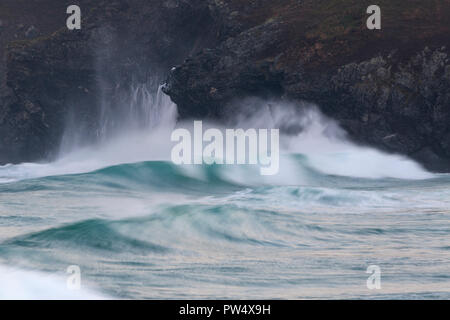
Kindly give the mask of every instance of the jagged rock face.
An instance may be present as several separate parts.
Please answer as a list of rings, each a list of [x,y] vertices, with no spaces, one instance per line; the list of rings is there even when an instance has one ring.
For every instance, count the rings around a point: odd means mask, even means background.
[[[450,67],[448,51],[444,48],[433,51],[426,48],[405,61],[397,58],[395,53],[385,57],[379,56],[365,62],[348,64],[338,69],[337,73],[331,78],[332,93],[339,96],[346,103],[342,106],[338,103],[339,110],[335,107],[329,110],[330,114],[342,120],[343,124],[356,140],[372,144],[392,152],[397,152],[410,155],[435,170],[446,171],[450,169],[448,160],[450,156],[448,141],[450,130]],[[344,111],[347,106],[353,107],[353,114],[359,116],[354,119],[350,118]]]
[[[98,116],[101,106],[105,102],[119,109],[119,97],[133,82],[144,83],[154,78],[163,78],[173,65],[180,63],[189,55],[208,45],[215,46],[217,31],[206,2],[199,0],[126,0],[90,1],[79,1],[82,13],[82,30],[69,31],[65,25],[65,8],[63,4],[55,17],[46,16],[41,19],[58,19],[61,23],[54,32],[31,39],[24,34],[24,40],[10,42],[7,51],[7,87],[0,90],[0,164],[48,159],[57,151],[69,116],[90,135],[92,139],[96,138]],[[21,7],[10,6],[19,12]],[[20,26],[28,30],[32,27]],[[36,31],[32,29],[28,35]]]
[[[178,106],[181,117],[204,117],[225,118],[230,101],[249,96],[270,97],[292,100],[304,100],[316,103],[324,113],[338,120],[355,141],[389,151],[410,155],[433,170],[450,171],[449,31],[450,0],[426,1],[378,0],[382,13],[382,30],[374,31],[366,29],[367,7],[373,3],[363,0],[202,0],[131,0],[95,1],[80,1],[84,14],[82,31],[70,32],[63,25],[54,32],[10,44],[8,51],[7,88],[0,87],[0,163],[40,160],[48,156],[58,148],[68,112],[75,112],[78,120],[94,138],[100,103],[106,96],[114,106],[114,99],[133,82],[146,82],[150,77],[168,75],[164,90]],[[32,37],[37,31],[23,25],[25,32]],[[36,24],[38,32],[47,28]]]
[[[345,1],[345,7],[338,1],[258,1],[259,6],[248,6],[245,15],[231,15],[244,1],[215,1],[221,3],[215,11],[232,18],[226,21],[237,28],[227,27],[228,35],[221,44],[214,48],[204,51],[176,68],[170,73],[164,90],[177,103],[182,116],[208,117],[221,118],[226,116],[227,105],[230,101],[250,95],[267,95],[292,100],[305,100],[316,103],[324,113],[338,120],[356,142],[411,156],[430,169],[438,171],[450,171],[450,128],[449,35],[450,1],[421,2],[379,1],[382,12],[382,31],[371,31],[366,28],[366,9],[371,3],[363,1]]]

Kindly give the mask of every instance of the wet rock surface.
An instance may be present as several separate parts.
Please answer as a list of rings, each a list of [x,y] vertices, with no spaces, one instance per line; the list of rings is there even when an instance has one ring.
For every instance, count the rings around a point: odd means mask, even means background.
[[[430,170],[450,172],[449,142],[450,130],[450,84],[448,76],[450,65],[448,27],[445,21],[450,17],[450,1],[422,4],[413,1],[408,7],[402,7],[400,2],[394,1],[379,4],[384,12],[382,30],[373,31],[366,29],[364,12],[369,3],[346,1],[347,8],[338,7],[336,1],[280,1],[270,2],[258,1],[262,7],[277,7],[278,14],[244,30],[240,27],[217,47],[203,52],[171,71],[165,90],[178,105],[182,116],[207,116],[217,118],[226,117],[227,106],[236,99],[250,95],[264,95],[290,100],[304,100],[316,103],[323,112],[335,119],[344,127],[355,142],[376,147],[389,152],[404,154],[417,160]],[[248,9],[248,15],[258,17],[261,7]]]
[[[57,9],[57,18],[45,15],[43,19],[60,21],[47,29],[45,34],[37,37],[36,33],[43,26],[22,24],[12,30],[24,36],[11,38],[5,49],[5,82],[0,92],[0,163],[10,163],[51,159],[58,150],[66,126],[69,120],[84,128],[86,136],[93,140],[97,139],[98,117],[103,104],[112,105],[111,112],[120,109],[119,96],[135,83],[145,83],[164,76],[171,67],[202,47],[215,44],[216,32],[206,3],[200,0],[189,1],[179,0],[156,0],[152,1],[136,0],[90,1],[78,1],[82,11],[82,30],[69,31],[65,24],[67,6],[73,2],[60,3]],[[8,8],[20,15],[20,7],[11,2]],[[21,4],[31,10],[30,2]]]
[[[77,118],[94,137],[99,106],[105,97],[113,98],[135,82],[146,82],[151,77],[166,78],[164,90],[178,106],[181,117],[226,119],[228,106],[237,99],[254,96],[316,103],[323,112],[338,121],[356,142],[413,157],[432,170],[450,172],[450,25],[450,1],[410,1],[406,6],[403,0],[379,1],[382,12],[382,29],[373,31],[366,28],[368,1],[308,0],[301,1],[287,0],[209,0],[201,1],[165,0],[116,0],[112,1],[87,1],[80,3],[84,17],[82,31],[72,32],[65,29],[63,13],[61,21],[50,26],[33,22],[28,25],[22,22],[24,30],[19,38],[8,37],[7,64],[0,65],[4,80],[0,90],[0,163],[30,161],[51,157],[59,145],[68,113],[75,111]],[[6,32],[5,26],[11,25],[0,12],[0,33]]]

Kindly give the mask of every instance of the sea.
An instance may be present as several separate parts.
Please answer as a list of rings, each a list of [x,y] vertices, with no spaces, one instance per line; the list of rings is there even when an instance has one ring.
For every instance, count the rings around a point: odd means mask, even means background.
[[[57,157],[45,162],[0,165],[0,299],[450,299],[450,175],[430,172],[408,158],[354,143],[334,120],[326,118],[315,105],[253,99],[240,102],[242,113],[234,112],[234,118],[224,124],[209,123],[211,127],[256,128],[281,128],[280,171],[274,176],[262,176],[257,165],[176,165],[171,161],[170,152],[173,145],[169,137],[174,128],[192,125],[192,119],[177,120],[177,106],[159,90],[153,95],[141,86],[130,95],[129,114],[140,113],[94,143],[83,142],[82,134],[73,129],[67,130]],[[112,124],[111,116],[102,122]]]

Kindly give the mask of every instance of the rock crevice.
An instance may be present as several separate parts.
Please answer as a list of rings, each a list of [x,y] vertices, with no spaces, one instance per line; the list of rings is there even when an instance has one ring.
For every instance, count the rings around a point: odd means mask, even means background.
[[[414,157],[431,170],[450,172],[450,24],[450,0],[428,1],[410,0],[406,6],[403,0],[378,0],[382,11],[382,30],[368,30],[366,25],[368,1],[354,0],[255,0],[118,0],[93,2],[85,0],[81,6],[85,13],[81,32],[69,32],[62,23],[22,25],[23,40],[10,42],[7,51],[7,68],[2,64],[0,70],[6,70],[0,89],[0,163],[34,161],[51,157],[60,143],[68,112],[75,109],[78,119],[94,139],[100,105],[105,96],[118,111],[121,106],[113,100],[134,82],[143,83],[151,78],[166,79],[164,90],[178,106],[181,117],[225,119],[230,102],[250,96],[314,102],[327,115],[337,120],[355,142]],[[9,23],[1,14],[3,9],[0,4],[1,33]]]

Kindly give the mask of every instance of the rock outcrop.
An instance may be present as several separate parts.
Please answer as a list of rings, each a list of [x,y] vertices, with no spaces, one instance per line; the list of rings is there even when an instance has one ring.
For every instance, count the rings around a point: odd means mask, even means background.
[[[202,117],[224,118],[229,102],[248,95],[271,96],[292,100],[304,100],[316,103],[324,113],[339,121],[355,141],[380,148],[386,151],[409,155],[430,169],[438,171],[450,171],[450,86],[449,77],[450,39],[449,35],[450,1],[421,2],[417,1],[378,1],[382,11],[382,30],[368,30],[366,26],[366,10],[370,3],[365,1],[255,1],[253,6],[247,6],[246,15],[238,14],[243,1],[216,1],[223,17],[231,17],[227,24],[238,26],[228,29],[228,36],[219,46],[204,51],[173,70],[168,78],[165,90],[179,106],[180,115]],[[240,24],[232,19],[247,22]]]
[[[199,117],[226,118],[227,106],[236,99],[254,96],[314,102],[326,114],[339,122],[356,142],[413,157],[432,170],[450,172],[450,36],[450,0],[426,1],[378,0],[382,13],[382,30],[368,30],[366,25],[368,1],[354,0],[131,0],[86,1],[81,5],[85,16],[82,31],[68,31],[63,24],[51,34],[41,25],[24,26],[24,40],[12,42],[8,50],[7,85],[0,89],[0,163],[38,160],[50,156],[59,145],[68,112],[75,110],[79,121],[94,138],[101,101],[106,97],[111,100],[135,81],[144,82],[155,75],[167,78],[164,90],[178,106],[181,117]]]
[[[53,157],[59,146],[68,118],[86,130],[84,134],[94,140],[98,133],[98,120],[102,104],[111,105],[111,112],[120,112],[119,98],[122,92],[126,92],[133,83],[144,83],[156,78],[163,78],[170,68],[201,48],[215,45],[217,32],[207,4],[201,0],[106,0],[91,1],[78,1],[82,12],[82,30],[68,30],[65,24],[66,9],[70,2],[58,6],[57,17],[42,16],[42,19],[53,19],[59,21],[52,32],[28,39],[39,27],[20,26],[25,30],[22,39],[10,42],[7,49],[6,86],[0,90],[0,163],[44,160]],[[22,8],[11,3],[9,8],[19,15]],[[29,9],[33,2],[28,2],[24,7]]]

